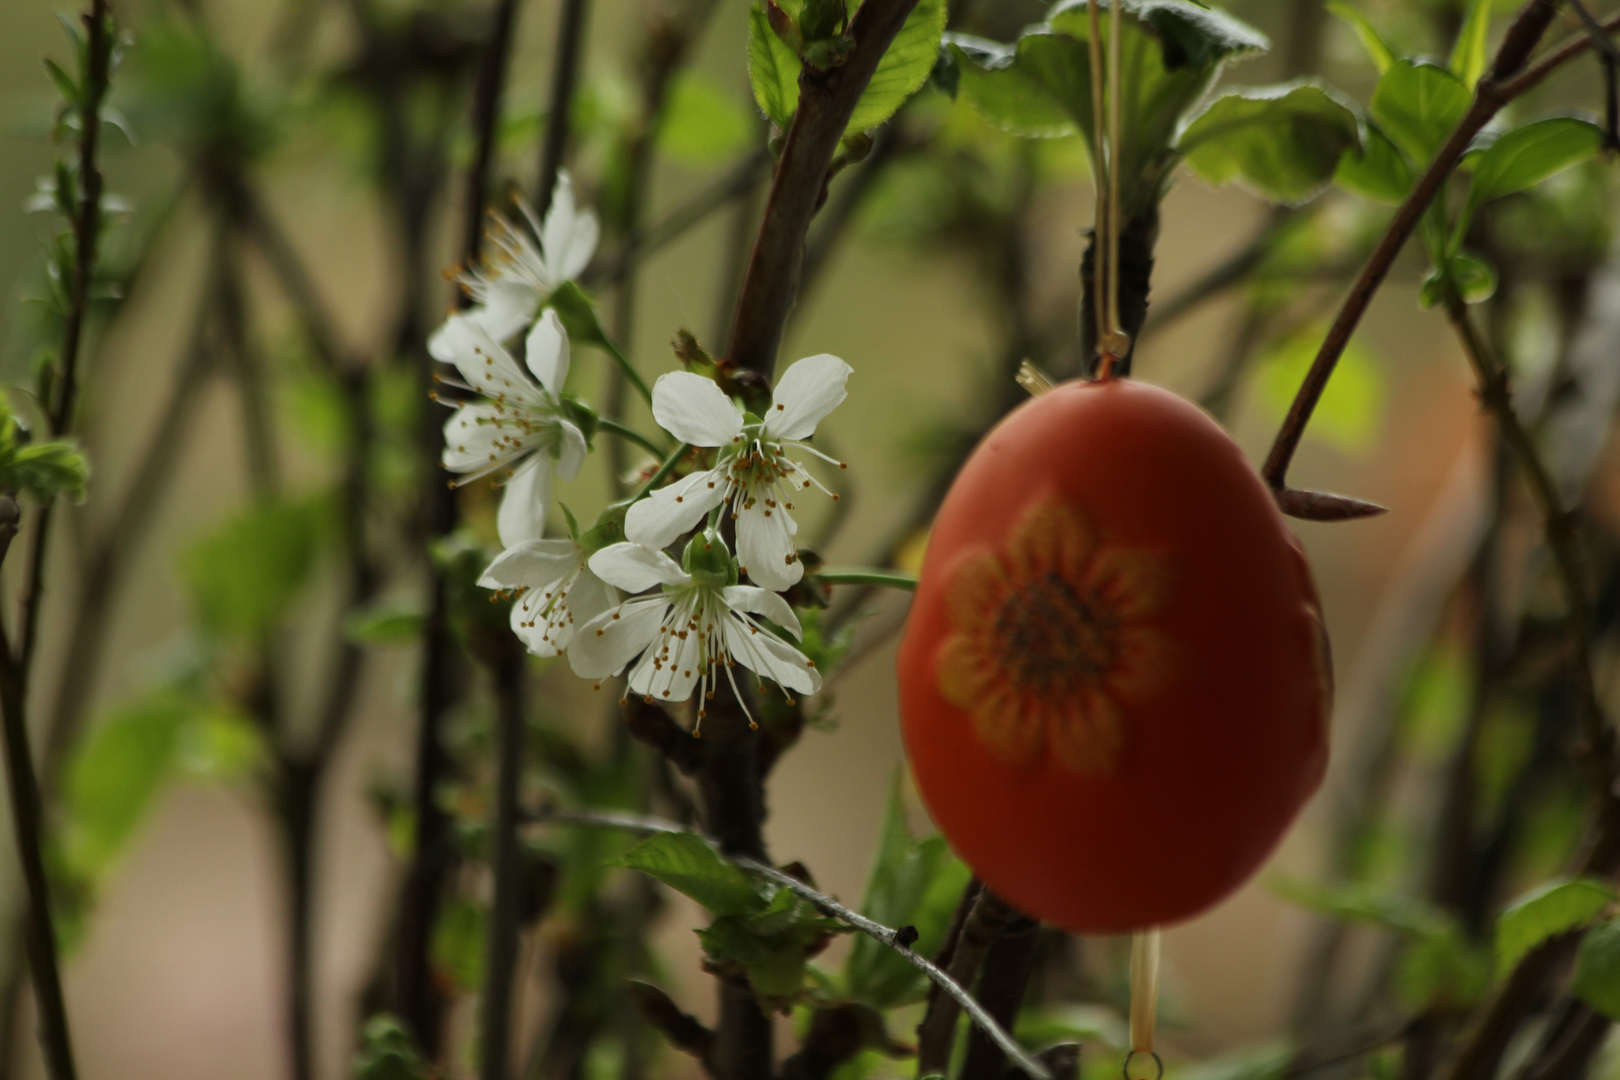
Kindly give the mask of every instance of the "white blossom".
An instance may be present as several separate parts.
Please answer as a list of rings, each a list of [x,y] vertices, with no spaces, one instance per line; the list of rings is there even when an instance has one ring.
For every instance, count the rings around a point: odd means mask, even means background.
[[[821,688],[821,677],[812,660],[751,617],[761,614],[797,638],[803,633],[792,610],[778,594],[762,588],[728,584],[725,573],[684,569],[662,551],[627,542],[607,546],[590,557],[589,567],[601,580],[632,593],[656,591],[624,601],[580,627],[568,650],[570,664],[580,676],[600,680],[630,668],[628,690],[652,701],[685,701],[697,689],[699,726],[706,713],[705,702],[712,699],[722,671],[736,693],[732,667],[737,663],[786,689],[814,695]]]
[[[660,489],[631,507],[626,520],[626,537],[650,548],[663,548],[694,527],[715,507],[728,502],[737,524],[737,555],[746,575],[756,583],[777,591],[786,590],[804,576],[793,541],[798,527],[791,515],[793,493],[813,485],[826,491],[800,463],[786,456],[789,448],[832,461],[806,444],[819,422],[845,399],[850,367],[835,355],[823,354],[800,360],[786,370],[776,386],[773,401],[764,420],[751,424],[712,380],[685,371],[662,375],[654,386],[652,407],[656,421],[676,438],[691,445],[718,448],[715,466]]]
[[[566,415],[560,396],[569,368],[569,341],[554,311],[546,311],[524,340],[526,374],[509,353],[473,320],[453,316],[441,333],[450,360],[481,399],[460,406],[445,426],[444,467],[464,475],[461,484],[504,468],[508,470],[497,522],[502,546],[509,547],[542,537],[553,469],[566,481],[576,476],[588,452],[583,434]]]
[[[526,540],[507,549],[491,563],[478,582],[481,586],[509,593],[515,598],[511,612],[511,629],[534,655],[555,657],[568,647],[578,628],[619,602],[618,592],[595,576],[588,566],[589,555],[575,539]]]
[[[576,208],[570,177],[565,171],[559,175],[544,223],[537,221],[534,212],[521,198],[515,201],[533,233],[497,215],[492,215],[488,239],[493,249],[481,268],[464,270],[454,278],[475,301],[475,306],[459,316],[472,321],[498,342],[504,342],[531,323],[541,302],[563,283],[578,276],[589,262],[598,241],[599,225],[593,213]],[[453,362],[445,336],[448,324],[429,339],[429,353],[440,362]]]

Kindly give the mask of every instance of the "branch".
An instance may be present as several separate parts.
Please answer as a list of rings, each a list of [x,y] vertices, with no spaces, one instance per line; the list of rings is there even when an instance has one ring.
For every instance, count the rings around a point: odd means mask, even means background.
[[[497,704],[495,760],[496,795],[491,824],[491,860],[494,884],[487,949],[480,1038],[482,1080],[507,1080],[510,1074],[512,994],[519,945],[520,923],[519,906],[522,868],[516,832],[524,745],[524,697],[525,651],[513,636],[501,633],[501,642],[485,642]]]
[[[535,203],[538,220],[543,220],[549,208],[565,150],[571,134],[571,109],[578,78],[588,0],[563,0],[559,21],[552,82],[549,93],[546,131],[542,150]]]
[[[1574,47],[1566,47],[1522,74],[1515,77],[1557,13],[1555,0],[1529,0],[1508,30],[1489,72],[1478,84],[1473,103],[1395,215],[1372,255],[1355,281],[1314,360],[1279,431],[1261,473],[1273,491],[1285,491],[1287,471],[1305,429],[1343,351],[1402,247],[1478,132],[1506,104],[1589,44],[1584,34]]]
[[[1049,1071],[1026,1051],[954,980],[938,967],[909,949],[901,933],[911,928],[890,928],[867,918],[817,890],[769,865],[749,857],[727,855],[722,849],[721,856],[738,866],[796,894],[809,902],[824,914],[842,921],[900,955],[948,994],[997,1045],[1028,1075],[1036,1080],[1052,1080]],[[567,811],[546,807],[529,819],[541,824],[612,828],[645,835],[664,834],[696,834],[674,823],[650,817],[610,812]]]
[[[856,106],[881,59],[918,0],[868,0],[859,7],[847,30],[855,44],[845,63],[824,73],[806,65],[801,74],[797,111],[787,132],[739,299],[729,343],[729,360],[735,365],[769,376],[773,371],[782,331],[796,296],[807,230],[824,194],[828,168]]]
[[[948,977],[953,985],[970,986],[976,978],[988,952],[1005,927],[1020,914],[987,889],[980,886],[975,893],[975,897],[952,949],[948,965]],[[931,996],[926,1013],[918,1027],[918,1076],[948,1073],[954,1042],[958,1005],[966,1007],[962,996],[952,993],[946,983],[938,983],[948,996]]]
[[[493,159],[502,92],[505,84],[516,12],[517,0],[498,0],[491,29],[477,73],[472,114],[473,129],[476,133],[476,146],[472,163],[468,171],[463,239],[463,264],[470,268],[479,259],[484,233],[483,224],[490,167]],[[470,306],[471,297],[463,293],[462,306]]]

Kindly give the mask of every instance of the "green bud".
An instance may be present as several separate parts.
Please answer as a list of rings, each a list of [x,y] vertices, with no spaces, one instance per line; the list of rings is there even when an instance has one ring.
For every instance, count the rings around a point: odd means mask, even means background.
[[[736,584],[738,580],[738,569],[723,541],[713,532],[705,531],[694,536],[685,549],[682,562],[683,568],[699,584],[717,588]]]
[[[587,555],[611,545],[625,541],[624,521],[630,504],[628,500],[611,505],[604,510],[592,527],[575,538]]]

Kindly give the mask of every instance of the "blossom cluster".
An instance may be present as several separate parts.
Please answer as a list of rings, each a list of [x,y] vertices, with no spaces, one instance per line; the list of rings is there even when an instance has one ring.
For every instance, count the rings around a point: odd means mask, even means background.
[[[822,684],[816,665],[789,641],[802,638],[800,623],[782,594],[801,580],[804,572],[795,544],[794,497],[808,488],[827,489],[803,466],[803,455],[833,461],[807,444],[819,422],[844,399],[850,368],[840,358],[825,354],[802,359],[783,372],[763,418],[749,413],[712,379],[689,371],[666,372],[651,389],[652,416],[669,438],[670,456],[656,478],[626,504],[610,507],[593,527],[581,530],[565,508],[566,536],[545,535],[554,480],[573,481],[589,453],[594,413],[565,390],[571,363],[569,336],[549,298],[587,266],[599,237],[596,218],[576,205],[568,176],[562,175],[543,221],[521,203],[522,224],[493,219],[491,257],[457,276],[474,304],[450,316],[429,339],[430,354],[460,372],[464,396],[445,426],[443,465],[464,483],[490,475],[503,489],[496,521],[502,552],[485,571],[479,584],[512,596],[511,629],[534,655],[566,655],[575,672],[596,682],[628,672],[628,691],[652,701],[685,702],[697,692],[699,726],[722,678],[737,692],[733,667],[738,664],[787,691],[814,695]],[[726,514],[735,527],[735,555],[722,535]],[[685,540],[679,560],[665,550]]]

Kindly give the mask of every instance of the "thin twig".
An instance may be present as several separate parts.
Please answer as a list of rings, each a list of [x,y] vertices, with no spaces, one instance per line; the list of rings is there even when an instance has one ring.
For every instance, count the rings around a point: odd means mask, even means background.
[[[1597,694],[1591,663],[1591,616],[1572,517],[1564,507],[1552,474],[1514,408],[1508,374],[1473,327],[1462,299],[1453,291],[1447,291],[1444,307],[1477,379],[1480,400],[1491,413],[1502,436],[1523,471],[1542,517],[1548,548],[1552,552],[1567,611],[1567,620],[1581,710],[1581,719],[1595,779],[1602,787],[1609,782],[1613,736]]]
[[[900,929],[887,927],[858,913],[801,881],[759,860],[745,856],[727,855],[721,850],[722,856],[742,868],[797,894],[828,916],[839,919],[897,953],[953,998],[981,1030],[991,1037],[1022,1071],[1036,1080],[1051,1080],[1050,1073],[992,1018],[966,990],[933,963],[917,954],[899,940]],[[546,808],[529,819],[537,823],[618,829],[641,834],[678,834],[699,835],[675,823],[655,818],[621,813],[568,811]]]
[[[535,203],[538,220],[543,220],[549,207],[571,133],[571,113],[583,51],[584,27],[590,0],[563,0],[554,55],[553,77],[548,96],[547,120],[541,155]]]
[[[483,222],[486,206],[488,181],[494,155],[502,92],[505,85],[518,0],[498,0],[489,37],[485,44],[476,79],[472,117],[473,130],[478,134],[473,159],[468,172],[463,223],[463,264],[470,269],[480,257],[484,233]],[[471,304],[471,296],[463,294],[461,301],[464,307]]]
[[[1508,29],[1488,75],[1478,82],[1473,103],[1397,212],[1348,294],[1301,386],[1269,452],[1261,474],[1274,491],[1285,490],[1288,468],[1313,412],[1338,361],[1372,299],[1408,238],[1476,135],[1501,108],[1579,50],[1567,48],[1521,74],[1517,74],[1555,16],[1557,4],[1551,0],[1530,0]],[[1583,50],[1589,42],[1584,34],[1579,44]]]
[[[494,882],[482,1000],[481,1080],[508,1080],[510,1074],[512,998],[520,929],[519,906],[522,868],[516,830],[525,741],[524,698],[525,653],[512,636],[501,634],[503,641],[490,647],[499,651],[489,662],[497,703],[495,759],[496,794],[491,823],[490,851]]]

